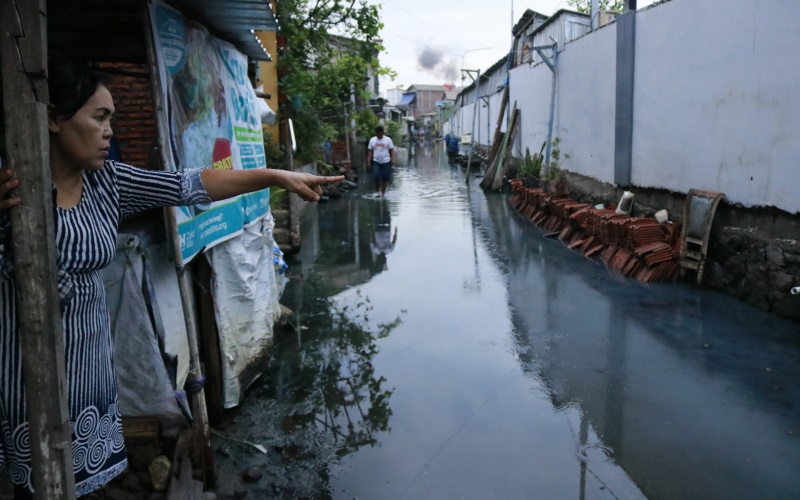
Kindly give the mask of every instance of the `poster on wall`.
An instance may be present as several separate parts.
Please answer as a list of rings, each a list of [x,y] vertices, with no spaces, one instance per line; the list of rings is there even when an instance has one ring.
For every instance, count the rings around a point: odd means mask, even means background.
[[[267,168],[260,117],[257,113],[257,98],[247,75],[247,58],[232,45],[214,37],[201,25],[186,19],[181,13],[163,3],[154,2],[149,5],[161,89],[163,117],[169,128],[169,169],[176,170],[203,168],[228,169],[246,169]],[[259,220],[269,212],[269,190],[265,190],[209,204],[174,208],[181,251],[180,259],[184,264],[202,251],[239,234],[246,227]]]

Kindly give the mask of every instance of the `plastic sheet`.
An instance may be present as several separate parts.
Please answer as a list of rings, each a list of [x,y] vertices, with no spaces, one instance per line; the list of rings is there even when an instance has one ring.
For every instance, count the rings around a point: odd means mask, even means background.
[[[214,247],[205,254],[213,269],[212,291],[222,359],[224,406],[230,408],[238,405],[247,387],[254,379],[258,372],[251,369],[256,363],[267,358],[272,347],[273,337],[273,325],[280,315],[279,296],[282,289],[278,284],[272,234],[273,220],[270,212],[262,221],[245,229],[243,233]]]
[[[175,390],[176,356],[162,350],[165,337],[182,334],[175,331],[158,331],[164,323],[162,311],[183,315],[181,310],[175,311],[162,307],[152,309],[151,305],[160,303],[163,290],[143,285],[148,274],[145,264],[149,258],[139,245],[139,239],[133,234],[119,234],[117,242],[117,251],[112,263],[102,271],[111,321],[111,328],[121,413],[125,417],[154,417],[160,420],[164,436],[176,436],[181,426],[185,425],[186,419],[177,402]],[[147,297],[142,293],[147,290]],[[182,333],[185,340],[185,329]]]

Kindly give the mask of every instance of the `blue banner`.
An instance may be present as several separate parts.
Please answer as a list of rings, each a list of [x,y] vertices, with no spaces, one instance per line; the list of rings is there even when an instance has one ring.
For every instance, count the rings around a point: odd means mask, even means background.
[[[261,122],[256,110],[256,95],[247,76],[247,58],[232,45],[211,36],[202,25],[187,20],[177,11],[162,3],[151,3],[150,10],[163,99],[164,120],[169,124],[169,169],[176,170],[203,168],[228,169],[246,169],[267,168]],[[269,212],[269,190],[204,205],[175,208],[181,249],[181,262],[186,263],[202,251],[239,234],[243,228],[258,221]]]

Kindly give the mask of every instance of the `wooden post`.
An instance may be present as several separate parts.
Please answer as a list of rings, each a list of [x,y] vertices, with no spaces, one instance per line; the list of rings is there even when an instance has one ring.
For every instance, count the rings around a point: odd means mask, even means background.
[[[292,251],[295,252],[299,250],[301,243],[300,226],[301,212],[304,202],[296,193],[288,192],[289,214],[289,240]],[[288,118],[282,122],[284,125],[284,131],[283,135],[286,164],[285,169],[289,171],[294,171],[294,156],[292,134],[292,126],[290,122],[291,118]],[[349,147],[350,142],[347,142],[348,160],[350,156]]]
[[[186,269],[182,258],[175,209],[165,208],[167,226],[175,255],[176,269],[187,334],[190,358],[190,369],[188,383],[192,389],[192,409],[193,459],[203,472],[205,482],[211,484],[214,479],[214,464],[211,443],[208,413],[202,382],[204,378],[199,351],[195,305],[191,279]],[[145,4],[143,19],[148,63],[154,100],[154,107],[158,136],[158,147],[162,169],[169,169],[167,153],[170,147],[169,140],[169,126],[166,120],[167,115],[163,107],[166,100],[162,93],[160,74],[148,4]]]
[[[539,50],[540,54],[550,68],[552,73],[551,88],[551,95],[548,128],[548,133],[546,142],[545,161],[545,167],[542,173],[542,179],[546,179],[550,173],[551,157],[552,134],[554,118],[554,110],[557,86],[558,52],[558,46],[556,42],[552,46],[552,62],[549,62],[544,54]]]
[[[67,395],[64,339],[55,277],[57,273],[52,189],[49,155],[46,23],[46,0],[0,0],[0,70],[2,77],[8,165],[20,181],[19,192],[23,205],[10,211],[12,224],[17,310],[33,471],[32,479],[36,499],[75,499],[75,490]]]
[[[471,132],[471,142],[466,171],[465,182],[469,185],[469,177],[471,168],[472,158],[475,146],[475,127],[476,117],[479,111],[480,89],[481,70],[477,69],[477,77],[475,80],[475,100],[473,108],[473,112]]]

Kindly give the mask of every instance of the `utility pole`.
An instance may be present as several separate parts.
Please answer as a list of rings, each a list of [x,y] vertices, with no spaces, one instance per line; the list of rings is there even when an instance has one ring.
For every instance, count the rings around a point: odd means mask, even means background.
[[[468,70],[462,69],[462,71],[467,73],[472,78],[472,72],[476,72],[478,76],[474,78],[475,90],[475,96],[474,100],[472,121],[470,141],[470,151],[468,157],[468,161],[466,169],[466,183],[469,184],[469,178],[472,158],[474,150],[475,138],[475,123],[478,112],[478,104],[480,100],[479,94],[480,90],[480,79],[481,73],[480,69],[476,70]]]
[[[464,82],[466,78],[465,73],[469,74],[470,71],[474,72],[476,70],[464,70],[464,58],[466,54],[474,51],[489,50],[494,47],[483,47],[481,48],[469,49],[463,52],[462,57],[461,70],[462,78],[462,94],[464,86],[465,88]],[[460,108],[463,108],[463,96],[462,98],[462,105],[457,112],[459,113],[460,121],[460,128],[459,132],[462,137],[463,135],[463,127],[464,129],[463,120],[463,113]]]
[[[32,467],[32,480],[36,499],[75,499],[75,491],[65,365],[65,349],[56,279],[57,275],[53,202],[49,155],[46,4],[45,0],[0,0],[0,73],[2,77],[3,108],[8,159],[8,166],[20,181],[18,193],[24,205],[10,211],[15,272],[16,311],[24,380]]]

